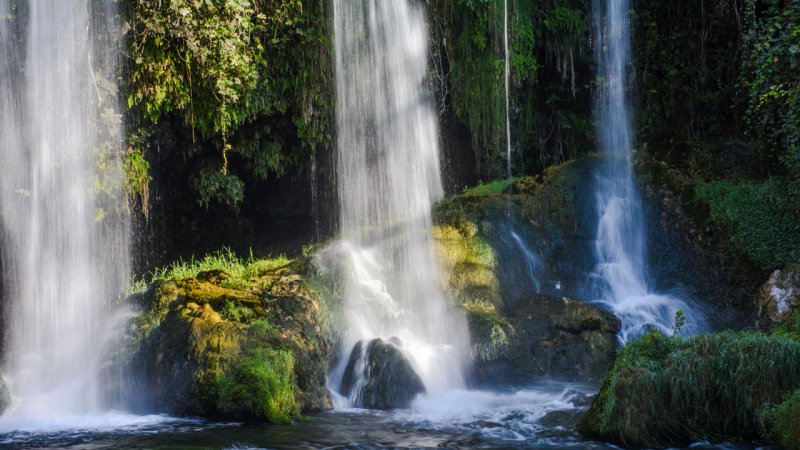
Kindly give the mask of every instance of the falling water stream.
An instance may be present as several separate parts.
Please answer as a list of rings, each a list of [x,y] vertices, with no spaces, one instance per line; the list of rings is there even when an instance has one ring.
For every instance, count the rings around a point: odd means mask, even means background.
[[[706,330],[703,312],[688,299],[654,293],[649,285],[646,258],[646,246],[642,206],[634,179],[632,164],[632,145],[630,115],[625,94],[630,62],[629,0],[595,0],[593,7],[595,30],[595,47],[600,83],[596,93],[596,110],[600,148],[607,160],[597,173],[596,184],[597,205],[599,218],[596,242],[597,265],[595,274],[600,290],[599,301],[607,305],[622,321],[622,329],[619,336],[622,343],[641,333],[651,324],[668,334],[672,334],[675,315],[678,310],[682,310],[687,319],[683,332],[690,334]]]
[[[342,352],[346,355],[358,340],[397,337],[402,343],[402,350],[409,359],[430,393],[462,387],[469,339],[463,314],[451,307],[444,295],[435,265],[432,238],[432,203],[442,196],[439,161],[437,125],[433,109],[423,90],[428,58],[427,33],[423,8],[405,0],[383,1],[334,0],[334,9],[338,143],[337,174],[340,210],[341,241],[336,248],[338,258],[347,260],[345,304],[342,316]],[[342,364],[332,377],[334,387],[341,378],[343,368]]]
[[[123,377],[107,363],[122,326],[123,312],[111,306],[119,300],[129,279],[128,223],[111,194],[119,188],[120,178],[113,152],[121,145],[120,118],[116,113],[114,1],[50,0],[23,2],[0,0],[0,167],[4,168],[0,186],[0,246],[2,253],[5,348],[2,372],[11,394],[11,403],[0,421],[0,433],[111,426],[134,423],[144,419],[108,411],[115,406]]]

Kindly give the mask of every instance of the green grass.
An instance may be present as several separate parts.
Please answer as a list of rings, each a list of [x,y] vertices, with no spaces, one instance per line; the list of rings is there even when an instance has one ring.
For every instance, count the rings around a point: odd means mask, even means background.
[[[760,268],[767,271],[796,262],[800,262],[800,203],[797,199],[800,194],[789,180],[779,177],[773,177],[763,182],[739,181],[738,182],[724,181],[698,184],[695,191],[698,197],[709,204],[711,217],[715,221],[731,228],[733,233],[732,242],[737,249],[745,254]]]
[[[150,273],[149,282],[160,281],[178,280],[190,277],[196,277],[199,272],[211,270],[222,270],[232,277],[224,282],[231,287],[237,287],[237,283],[262,275],[276,269],[292,264],[295,260],[284,255],[279,255],[261,259],[256,259],[251,255],[247,258],[241,258],[228,248],[224,248],[219,251],[206,255],[201,259],[192,258],[188,261],[180,260]]]
[[[488,196],[501,194],[506,190],[509,185],[521,179],[521,177],[516,177],[509,180],[508,178],[496,180],[487,183],[479,182],[476,186],[465,189],[461,196],[469,197]]]
[[[726,332],[689,338],[666,337],[656,331],[631,342],[622,349],[598,396],[577,427],[584,435],[617,441],[629,446],[655,447],[686,444],[694,440],[762,439],[768,434],[763,425],[762,416],[769,405],[778,405],[800,386],[800,340],[751,332]]]

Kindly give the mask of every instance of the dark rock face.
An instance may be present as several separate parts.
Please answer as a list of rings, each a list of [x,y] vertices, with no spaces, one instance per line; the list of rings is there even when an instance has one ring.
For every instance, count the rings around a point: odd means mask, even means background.
[[[487,315],[471,311],[469,315],[470,330],[473,342],[474,373],[475,379],[479,384],[496,382],[500,380],[524,380],[536,376],[556,376],[560,378],[585,381],[599,381],[613,364],[617,345],[616,333],[620,330],[619,320],[609,313],[575,299],[542,295],[528,295],[519,299],[514,310],[504,314]]]
[[[361,340],[353,347],[343,376],[340,392],[343,396],[351,397],[355,394],[355,406],[371,409],[380,409],[384,410],[408,407],[413,399],[419,394],[426,391],[423,383],[399,348],[400,342],[396,339],[391,339],[389,343],[377,338],[370,341],[364,350],[364,344]],[[355,388],[361,392],[353,392]]]

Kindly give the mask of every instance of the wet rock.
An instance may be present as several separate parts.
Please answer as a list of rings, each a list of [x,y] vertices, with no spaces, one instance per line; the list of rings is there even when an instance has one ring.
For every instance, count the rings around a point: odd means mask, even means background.
[[[402,345],[398,339],[392,338],[387,342],[377,338],[370,341],[364,349],[364,341],[357,342],[351,352],[344,374],[340,390],[341,394],[355,399],[354,404],[359,407],[371,409],[380,409],[384,410],[408,407],[413,399],[419,394],[425,392],[425,386],[404,355],[400,347]],[[360,392],[352,392],[357,388]]]
[[[599,381],[613,364],[617,345],[616,335],[620,327],[619,320],[611,314],[596,307],[574,299],[537,294],[524,296],[517,301],[515,309],[506,313],[471,309],[468,316],[473,343],[474,375],[478,383],[495,383],[500,380],[521,381],[537,376],[557,376],[561,378],[588,381]]]
[[[758,317],[757,326],[761,328],[769,328],[784,321],[800,304],[800,266],[794,265],[781,270],[775,270],[770,276],[767,282],[762,285],[757,296]]]
[[[582,416],[586,411],[582,409],[568,409],[564,410],[557,410],[548,412],[539,422],[543,426],[552,428],[559,427],[567,429],[574,429]]]

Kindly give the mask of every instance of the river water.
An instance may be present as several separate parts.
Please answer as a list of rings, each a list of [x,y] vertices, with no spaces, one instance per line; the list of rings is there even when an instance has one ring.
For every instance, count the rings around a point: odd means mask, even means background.
[[[575,419],[584,410],[595,387],[547,381],[538,385],[490,391],[455,390],[439,396],[417,399],[409,410],[373,411],[354,409],[339,410],[313,415],[291,425],[273,425],[207,421],[198,419],[180,419],[157,415],[135,416],[119,413],[109,413],[98,416],[83,416],[77,422],[59,421],[8,424],[9,428],[0,428],[0,448],[129,449],[421,449],[426,448],[449,449],[619,449],[612,444],[583,439],[572,430]],[[754,445],[744,445],[695,443],[690,449],[756,449]]]

